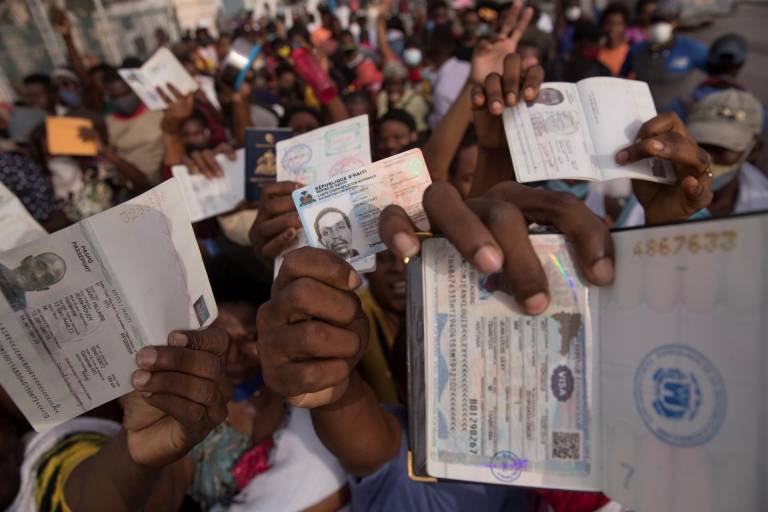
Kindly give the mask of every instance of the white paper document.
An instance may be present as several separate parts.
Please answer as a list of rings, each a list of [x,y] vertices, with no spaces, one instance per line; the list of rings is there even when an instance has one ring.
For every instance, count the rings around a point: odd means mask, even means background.
[[[632,510],[677,511],[759,510],[768,500],[768,442],[768,344],[768,214],[613,233],[616,252],[615,284],[606,288],[587,287],[572,261],[571,248],[560,235],[532,235],[532,239],[549,281],[551,305],[544,314],[534,317],[522,315],[511,297],[496,289],[497,277],[478,274],[445,239],[426,240],[422,252],[427,472],[433,477],[501,484],[600,491]]]
[[[628,165],[621,166],[614,161],[617,152],[633,143],[642,124],[657,115],[647,83],[638,81],[607,77],[584,79],[575,84],[560,82],[544,83],[536,100],[530,104],[522,102],[512,108],[505,108],[503,115],[503,122],[517,181],[523,183],[547,180],[574,179],[578,180],[601,181],[623,178],[638,179],[662,183],[676,183],[676,177],[670,162],[654,158],[647,159]]]
[[[339,122],[276,143],[277,181],[294,181],[306,186],[325,182],[372,163],[368,115],[362,115]],[[369,272],[375,270],[376,263],[374,255],[356,262],[355,267],[359,272]],[[309,245],[303,228],[298,232],[296,243],[285,252]],[[275,273],[277,273],[282,262],[281,256],[275,264]]]
[[[136,368],[135,355],[144,345],[165,345],[168,334],[174,329],[196,329],[209,325],[217,317],[217,309],[177,180],[171,179],[136,198],[60,231],[0,254],[0,383],[36,430],[45,430],[131,391],[130,375]]]
[[[197,222],[223,213],[230,212],[245,200],[245,149],[238,149],[235,154],[235,160],[231,161],[226,155],[221,154],[214,156],[224,172],[224,176],[216,178],[211,178],[198,174],[191,174],[186,166],[182,165],[172,166],[172,175],[179,181],[184,198],[189,210],[189,214],[192,222]]]
[[[117,70],[120,75],[150,110],[164,110],[168,106],[157,91],[159,87],[172,101],[175,97],[166,86],[170,83],[183,95],[196,91],[200,87],[168,48],[160,48],[139,68],[125,68]]]
[[[26,243],[47,235],[45,230],[30,214],[18,198],[4,185],[0,181],[0,232],[3,234],[0,237],[0,252],[9,250]]]

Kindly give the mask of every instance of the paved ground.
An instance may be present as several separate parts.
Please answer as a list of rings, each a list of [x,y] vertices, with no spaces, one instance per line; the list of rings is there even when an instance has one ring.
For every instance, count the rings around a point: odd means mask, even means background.
[[[768,2],[761,3],[740,3],[731,15],[717,18],[714,23],[707,27],[696,29],[685,34],[708,43],[720,36],[727,33],[737,33],[746,38],[750,45],[750,53],[747,63],[740,76],[740,80],[746,84],[758,97],[764,104],[768,104]]]

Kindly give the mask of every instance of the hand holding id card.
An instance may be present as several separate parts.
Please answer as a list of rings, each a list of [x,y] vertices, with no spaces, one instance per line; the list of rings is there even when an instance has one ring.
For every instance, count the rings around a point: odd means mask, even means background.
[[[401,205],[419,230],[425,231],[429,230],[429,223],[422,206],[422,196],[431,181],[422,153],[419,149],[413,149],[337,177],[329,181],[302,188],[293,192],[293,199],[300,217],[310,245],[328,249],[350,262],[358,270],[359,263],[386,249],[378,234],[379,218],[382,210],[392,204]]]

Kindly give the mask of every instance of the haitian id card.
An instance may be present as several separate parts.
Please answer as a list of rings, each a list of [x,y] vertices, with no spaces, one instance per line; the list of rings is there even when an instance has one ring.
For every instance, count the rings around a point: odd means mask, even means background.
[[[417,228],[422,231],[429,230],[429,224],[422,206],[422,196],[431,181],[421,150],[412,149],[337,177],[329,181],[304,187],[293,192],[293,198],[310,246],[329,249],[354,265],[362,260],[386,249],[379,237],[379,217],[382,210],[392,204],[400,205],[407,213]]]

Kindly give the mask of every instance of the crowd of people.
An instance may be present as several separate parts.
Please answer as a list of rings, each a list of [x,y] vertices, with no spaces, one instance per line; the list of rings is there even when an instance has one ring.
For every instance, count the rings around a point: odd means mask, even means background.
[[[551,13],[535,4],[429,1],[425,10],[381,0],[369,11],[340,0],[289,20],[280,15],[246,18],[215,33],[202,27],[167,46],[193,77],[213,80],[214,96],[200,91],[184,95],[170,84],[166,110],[149,110],[117,70],[142,66],[139,58],[87,66],[84,49],[77,47],[68,13],[54,10],[50,21],[67,49],[68,65],[28,76],[16,85],[18,100],[0,110],[0,181],[49,233],[128,200],[171,177],[170,167],[181,165],[212,178],[223,173],[215,158],[244,146],[246,128],[288,127],[295,136],[357,115],[368,115],[374,161],[421,147],[433,182],[422,200],[433,231],[444,234],[481,272],[504,271],[506,289],[530,315],[544,312],[549,302],[546,279],[527,237],[529,223],[553,226],[574,240],[579,266],[586,280],[600,287],[613,282],[613,251],[609,229],[768,210],[768,175],[760,168],[765,107],[737,78],[748,56],[748,43],[739,35],[726,33],[709,46],[678,33],[680,6],[672,0],[639,0],[632,8],[620,1],[587,11],[579,0],[561,0]],[[389,250],[376,255],[376,271],[362,276],[332,252],[308,247],[288,252],[273,283],[274,260],[296,241],[301,223],[290,194],[303,183],[277,182],[264,185],[259,202],[193,225],[220,312],[214,326],[201,332],[170,332],[167,345],[142,348],[132,382],[135,392],[42,434],[34,434],[8,395],[0,392],[0,505],[15,510],[370,510],[547,510],[568,511],[621,510],[603,494],[540,490],[464,483],[424,483],[409,479],[407,467],[406,369],[404,340],[406,291],[404,259],[419,253],[420,239],[404,210],[392,205],[381,214],[380,233]],[[617,76],[648,82],[659,114],[639,128],[633,143],[614,156],[621,165],[653,156],[673,162],[679,182],[673,186],[641,181],[606,185],[569,180],[518,185],[500,116],[504,107],[535,99],[544,80],[574,82],[596,76]],[[95,129],[81,136],[98,144],[96,157],[61,156],[48,152],[45,120],[52,115],[92,119]],[[220,68],[239,39],[261,45],[261,59],[238,89],[220,79]],[[329,389],[324,405],[310,409],[295,407],[296,397]],[[309,76],[299,59],[313,59],[325,76]]]

